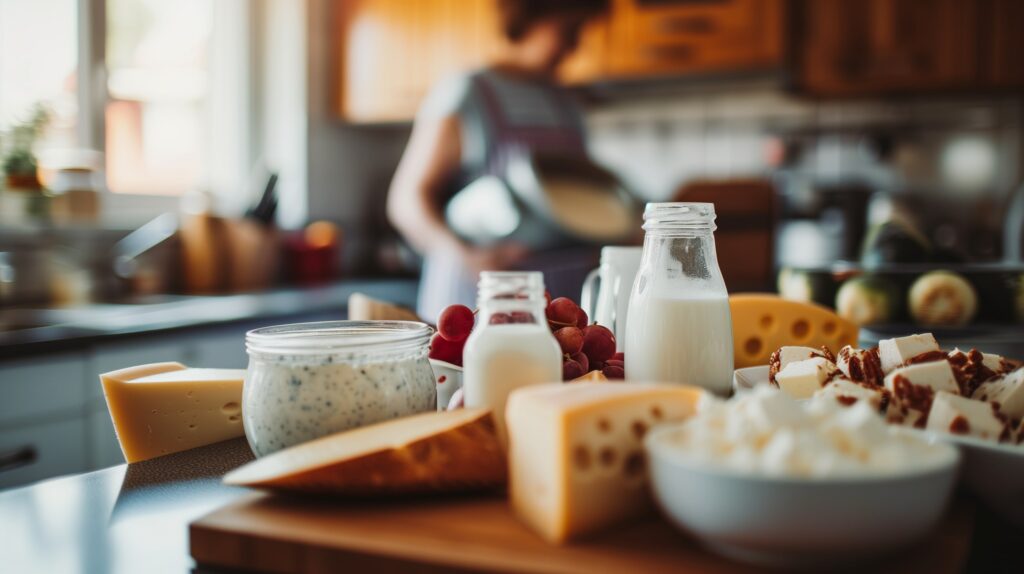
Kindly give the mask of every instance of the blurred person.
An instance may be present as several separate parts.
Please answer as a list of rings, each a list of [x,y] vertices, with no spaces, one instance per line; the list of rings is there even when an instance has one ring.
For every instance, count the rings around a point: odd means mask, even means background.
[[[497,0],[499,21],[509,45],[499,60],[481,69],[445,79],[433,88],[418,112],[410,138],[389,190],[387,209],[390,220],[410,244],[425,257],[418,301],[419,316],[434,322],[443,308],[456,302],[474,307],[478,274],[482,270],[529,269],[544,271],[546,284],[554,295],[570,295],[576,300],[584,273],[565,273],[566,265],[555,258],[530,253],[523,245],[507,242],[485,247],[465,243],[445,225],[444,206],[458,190],[483,175],[499,173],[502,160],[512,150],[587,154],[582,111],[569,92],[557,83],[557,68],[576,49],[583,25],[607,12],[610,0]]]

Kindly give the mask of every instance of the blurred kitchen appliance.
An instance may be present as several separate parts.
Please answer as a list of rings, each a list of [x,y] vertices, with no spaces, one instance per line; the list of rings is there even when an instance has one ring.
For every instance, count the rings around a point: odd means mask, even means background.
[[[532,154],[524,151],[510,153],[503,173],[484,176],[469,184],[455,195],[445,208],[446,218],[451,228],[464,239],[474,244],[485,245],[507,240],[519,242],[536,251],[552,249],[581,243],[595,245],[624,242],[639,232],[641,222],[638,203],[614,174],[577,155]]]
[[[776,192],[771,182],[763,180],[724,180],[720,181],[697,181],[687,184],[674,195],[673,202],[693,202],[714,203],[716,216],[715,242],[718,259],[729,292],[754,291],[772,291],[774,283],[776,207]]]

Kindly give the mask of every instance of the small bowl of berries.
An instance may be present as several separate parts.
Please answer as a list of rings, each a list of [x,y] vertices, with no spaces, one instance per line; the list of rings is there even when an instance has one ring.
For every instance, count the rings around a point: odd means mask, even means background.
[[[437,383],[437,410],[448,409],[452,399],[463,386],[463,349],[475,323],[475,313],[465,305],[451,305],[443,310],[438,319],[437,329],[430,342],[428,355]]]

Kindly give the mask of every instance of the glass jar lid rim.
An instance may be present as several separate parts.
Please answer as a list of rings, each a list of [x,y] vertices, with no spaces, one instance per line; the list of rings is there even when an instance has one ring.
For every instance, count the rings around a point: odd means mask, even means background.
[[[284,324],[253,329],[246,334],[246,350],[258,352],[309,354],[313,353],[346,352],[361,349],[388,350],[399,350],[425,344],[434,330],[425,323],[413,321],[366,321],[340,320],[330,321]]]

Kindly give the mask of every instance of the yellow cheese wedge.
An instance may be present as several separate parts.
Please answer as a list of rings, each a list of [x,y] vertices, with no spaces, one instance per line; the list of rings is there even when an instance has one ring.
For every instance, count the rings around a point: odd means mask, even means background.
[[[770,294],[737,294],[729,297],[733,324],[735,369],[768,364],[770,354],[780,347],[790,345],[817,348],[825,345],[835,354],[845,345],[858,345],[859,326],[839,316],[830,309],[814,304],[792,301]]]
[[[490,411],[485,409],[459,409],[410,416],[331,435],[270,454],[225,475],[224,482],[228,484],[280,490],[354,495],[450,491],[499,486],[507,481],[507,464]]]
[[[241,405],[244,370],[226,369],[193,369],[174,362],[137,366],[100,375],[106,401],[113,420],[116,433],[127,462],[132,463],[237,437],[244,435],[241,417]]]
[[[581,383],[566,385],[535,385],[514,391],[509,398],[506,414],[509,436],[509,473],[511,502],[517,515],[547,541],[558,543],[591,533],[625,519],[647,512],[651,506],[647,485],[647,471],[642,439],[647,430],[658,423],[681,420],[692,414],[703,391],[695,387],[633,383]]]

